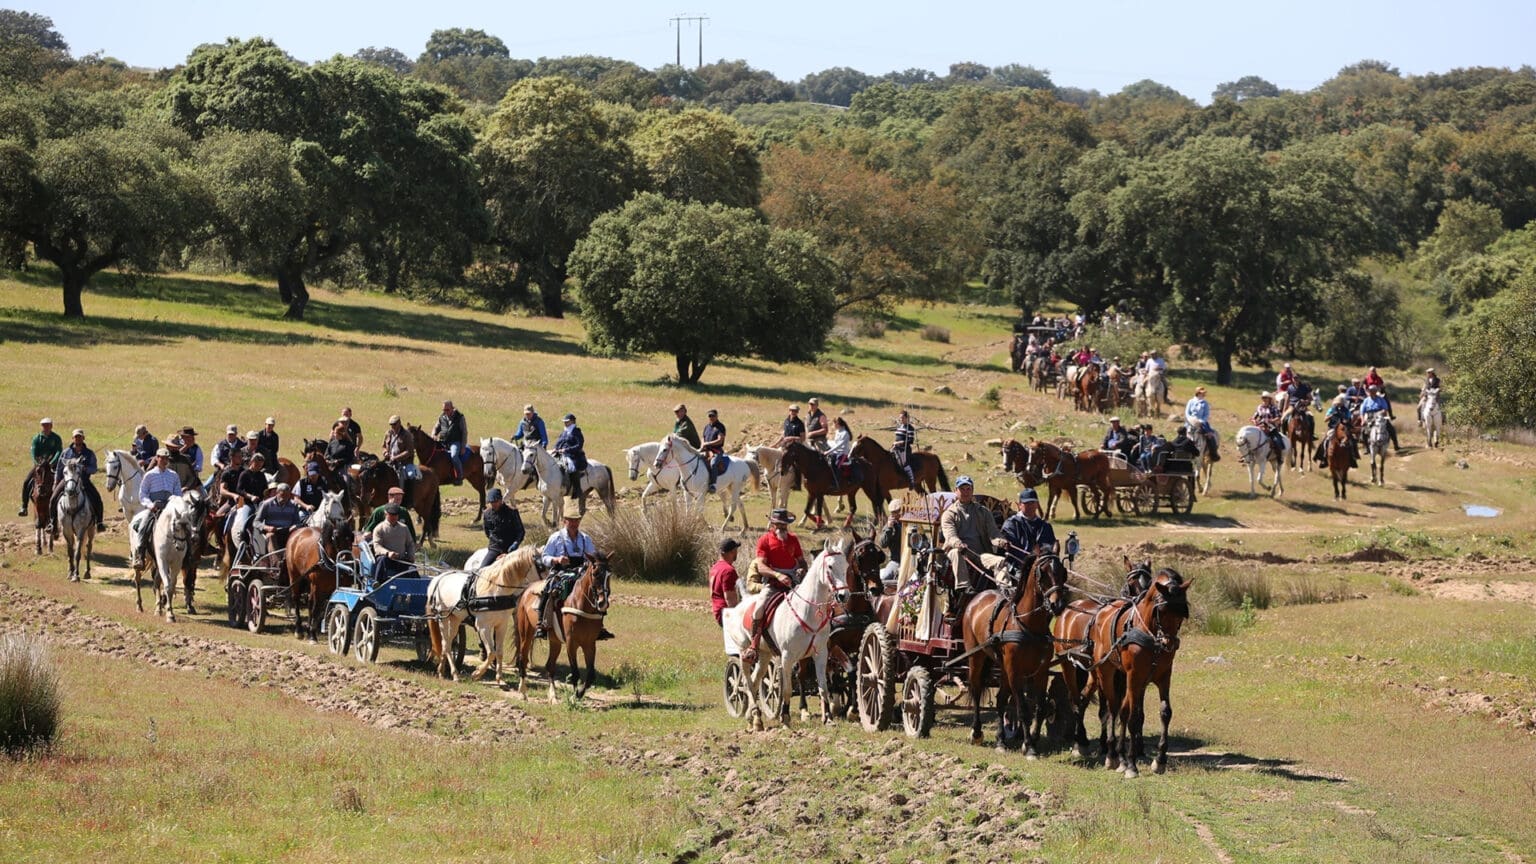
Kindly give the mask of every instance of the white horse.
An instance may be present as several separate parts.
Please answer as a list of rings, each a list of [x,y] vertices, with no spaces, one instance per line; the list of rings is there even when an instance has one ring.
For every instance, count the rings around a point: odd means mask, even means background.
[[[517,602],[524,589],[540,578],[537,546],[527,546],[506,554],[478,572],[462,570],[445,572],[434,577],[428,587],[427,609],[431,656],[439,675],[449,674],[454,681],[459,680],[459,670],[454,660],[452,647],[465,620],[473,615],[476,632],[488,653],[471,675],[471,680],[480,680],[494,663],[496,684],[503,685],[502,657],[504,641],[515,614]],[[484,599],[472,604],[473,612],[462,604],[465,585],[474,579],[474,597]]]
[[[1277,497],[1283,493],[1283,468],[1285,453],[1289,446],[1284,438],[1279,438],[1280,448],[1273,447],[1269,436],[1257,427],[1249,425],[1237,430],[1235,441],[1238,455],[1247,468],[1250,481],[1250,494],[1256,494],[1256,483],[1261,485],[1265,471],[1271,465],[1274,469],[1274,483],[1270,490],[1271,497]]]
[[[828,541],[799,585],[794,588],[766,623],[759,660],[746,674],[749,707],[746,715],[751,728],[762,730],[764,723],[759,695],[762,682],[771,664],[769,639],[779,652],[781,717],[787,725],[791,692],[791,677],[802,660],[808,656],[813,658],[824,723],[830,723],[832,718],[826,671],[829,641],[836,593],[847,589],[846,572],[848,564],[845,553],[852,543],[847,537]],[[734,646],[738,654],[745,652],[751,643],[750,626],[756,603],[762,600],[763,595],[751,595],[722,613],[722,622],[728,643]],[[802,710],[802,720],[808,719],[808,713]]]
[[[1158,416],[1167,395],[1167,388],[1163,372],[1155,367],[1147,366],[1133,380],[1133,397],[1139,418]]]
[[[747,447],[747,458],[759,467],[770,494],[770,508],[788,508],[791,485],[790,479],[782,473],[780,469],[783,452],[780,448],[768,446]]]
[[[702,507],[707,500],[708,478],[706,457],[678,436],[670,434],[661,441],[640,444],[625,450],[630,480],[637,480],[641,467],[646,467],[648,482],[641,495],[642,509],[647,503],[647,496],[657,490],[680,490],[686,504]],[[720,497],[725,524],[730,524],[739,512],[744,531],[750,529],[742,495],[749,482],[755,491],[760,485],[759,467],[755,461],[727,457],[727,467],[716,477],[715,488]]]
[[[116,496],[125,519],[131,522],[133,518],[142,508],[139,495],[140,487],[144,472],[138,462],[129,451],[119,449],[109,450],[106,458],[105,479],[105,486],[108,493],[116,492]]]
[[[566,483],[566,471],[555,457],[533,442],[528,442],[522,449],[523,473],[537,482],[537,487],[544,500],[545,506],[540,513],[552,512],[552,518],[545,518],[545,524],[550,527],[558,525],[563,517]],[[582,477],[576,498],[580,512],[585,516],[587,495],[596,491],[610,517],[615,513],[615,485],[611,469],[599,462],[588,459],[588,466]]]
[[[1210,450],[1210,442],[1207,438],[1201,425],[1186,419],[1186,434],[1194,444],[1197,450],[1198,456],[1195,461],[1196,475],[1196,485],[1201,495],[1208,494],[1212,479],[1214,464]]]
[[[1445,420],[1441,405],[1439,388],[1428,388],[1422,394],[1418,409],[1419,425],[1425,430],[1427,446],[1432,449],[1440,446],[1441,435]]]
[[[523,451],[517,443],[497,437],[480,439],[479,450],[484,468],[487,492],[498,479],[509,495],[526,489],[533,484],[533,479],[523,471]],[[540,514],[549,524],[548,501],[544,506],[546,511]]]
[[[1379,411],[1369,418],[1362,435],[1362,440],[1371,464],[1372,483],[1376,485],[1385,485],[1385,464],[1391,437],[1390,421],[1385,411]]]
[[[55,523],[65,539],[69,569],[68,581],[80,582],[83,559],[85,578],[90,578],[91,570],[90,559],[98,516],[94,511],[85,489],[86,479],[79,461],[75,459],[66,459],[63,464],[62,488],[55,508]]]
[[[149,552],[155,569],[156,614],[164,614],[168,622],[175,622],[174,594],[177,575],[182,573],[188,558],[197,554],[199,528],[206,515],[207,505],[199,487],[192,487],[181,495],[171,498],[159,514],[152,533],[152,548]],[[138,571],[135,572],[135,584],[138,589]],[[138,606],[142,612],[142,598]]]

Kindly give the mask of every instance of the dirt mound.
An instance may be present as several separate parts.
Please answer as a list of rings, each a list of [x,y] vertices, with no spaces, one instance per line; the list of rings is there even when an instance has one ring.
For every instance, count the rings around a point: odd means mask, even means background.
[[[1187,543],[1162,544],[1151,542],[1143,542],[1133,548],[1132,557],[1169,555],[1195,558],[1212,556],[1226,560],[1251,561],[1270,564],[1292,564],[1301,563],[1301,559],[1294,558],[1267,551],[1254,553],[1235,550],[1226,547],[1210,548],[1203,548]]]
[[[1326,560],[1339,563],[1372,563],[1401,562],[1407,560],[1406,556],[1391,549],[1377,546],[1372,546],[1349,553],[1332,556]]]
[[[1500,725],[1506,725],[1521,731],[1536,732],[1536,696],[1503,695],[1499,696],[1446,686],[1436,686],[1420,683],[1405,686],[1423,699],[1426,706],[1458,715],[1485,717]],[[1395,683],[1393,686],[1406,687]]]
[[[628,605],[667,611],[706,612],[710,610],[710,603],[706,600],[693,600],[678,598],[668,598],[627,595],[614,595],[613,602],[620,605]]]
[[[1458,580],[1429,582],[1420,586],[1423,591],[1438,598],[1472,601],[1494,601],[1520,603],[1536,606],[1536,582],[1493,582]]]

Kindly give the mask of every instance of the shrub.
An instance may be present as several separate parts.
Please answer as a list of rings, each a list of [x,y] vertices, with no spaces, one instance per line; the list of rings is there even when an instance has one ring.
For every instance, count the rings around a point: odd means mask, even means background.
[[[609,552],[615,577],[655,582],[702,583],[715,556],[717,532],[710,527],[699,510],[683,507],[681,500],[674,499],[645,509],[621,508],[612,518],[595,521],[590,530],[597,547]]]
[[[946,343],[950,343],[951,335],[949,329],[935,325],[925,325],[921,331],[921,338],[926,341]]]
[[[858,336],[868,338],[883,338],[886,332],[887,326],[886,322],[882,319],[874,317],[859,317],[856,322],[854,330]]]
[[[13,756],[51,745],[57,734],[61,705],[59,676],[50,656],[42,643],[33,637],[22,634],[7,634],[0,638],[0,749]]]
[[[995,408],[999,406],[1001,395],[1000,388],[994,385],[982,394],[979,401],[985,405]]]

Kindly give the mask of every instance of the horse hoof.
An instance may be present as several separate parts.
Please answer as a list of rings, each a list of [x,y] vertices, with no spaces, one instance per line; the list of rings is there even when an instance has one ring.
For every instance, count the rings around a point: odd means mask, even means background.
[[[800,720],[803,722],[807,722],[811,719],[808,710],[801,710],[800,715]]]
[[[981,746],[983,742],[983,736],[979,733],[974,733],[971,737],[971,745]],[[1002,742],[1000,738],[997,746],[1002,747]]]
[[[1166,770],[1166,761],[1161,759],[1154,762],[1153,770],[1155,774],[1164,774]]]
[[[1124,772],[1125,779],[1135,779],[1139,776],[1137,770],[1133,767],[1127,767]]]
[[[1026,749],[1024,756],[1027,761],[1034,761],[1038,760],[1038,755],[1033,749]]]
[[[1086,754],[1081,746],[1074,746],[1071,750],[1071,754],[1074,759],[1082,760],[1086,758]]]

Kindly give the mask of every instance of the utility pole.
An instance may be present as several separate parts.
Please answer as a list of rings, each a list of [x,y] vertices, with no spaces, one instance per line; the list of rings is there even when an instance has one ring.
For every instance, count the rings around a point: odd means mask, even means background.
[[[669,20],[677,29],[675,53],[676,65],[681,66],[681,27],[684,22],[697,23],[699,28],[698,51],[698,67],[702,67],[703,51],[702,31],[704,22],[710,19],[706,16],[689,16],[681,14]]]

